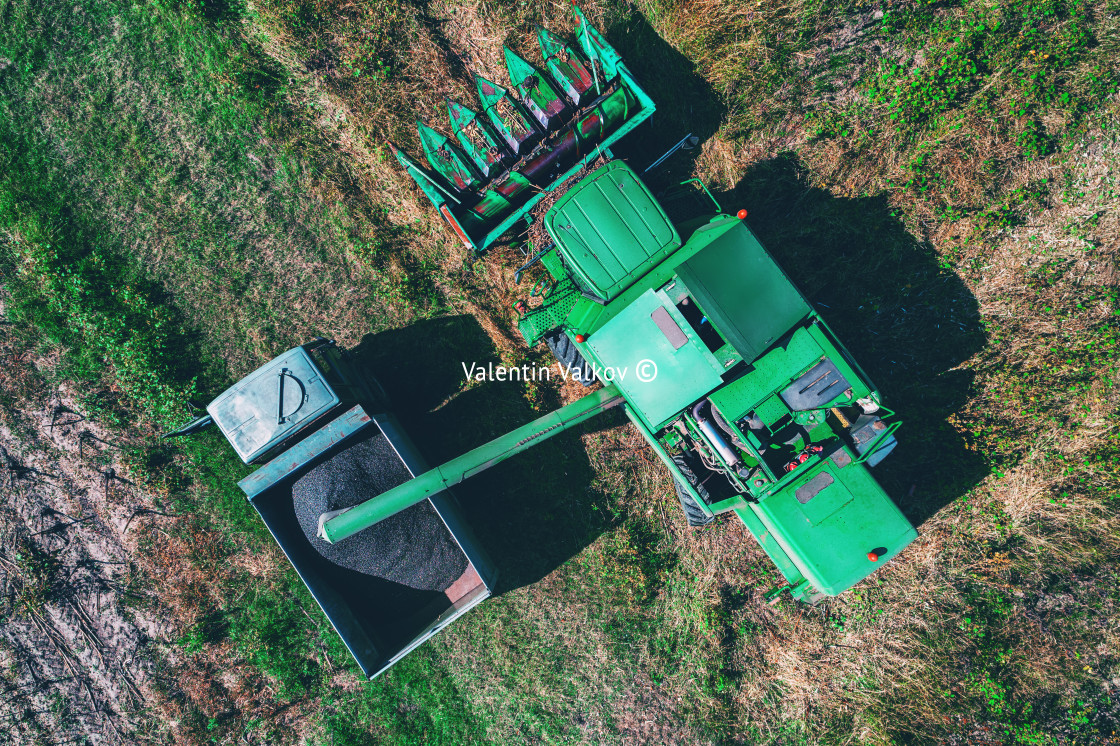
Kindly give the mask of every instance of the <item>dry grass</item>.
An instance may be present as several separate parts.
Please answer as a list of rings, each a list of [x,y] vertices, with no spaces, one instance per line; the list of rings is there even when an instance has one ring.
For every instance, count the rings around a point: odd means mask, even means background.
[[[874,10],[836,4],[643,1],[630,6],[594,2],[584,8],[616,42],[659,101],[657,141],[694,128],[705,138],[692,169],[740,205],[812,297],[834,307],[830,317],[891,400],[906,402],[912,474],[888,472],[882,477],[906,508],[924,517],[919,540],[872,579],[816,610],[763,599],[775,579],[764,556],[733,519],[688,531],[663,468],[628,424],[615,419],[482,484],[550,529],[583,531],[558,563],[529,541],[514,546],[529,578],[442,634],[414,659],[437,691],[463,693],[433,712],[478,721],[481,742],[1088,743],[1116,724],[1118,597],[1115,299],[1120,153],[1108,103],[1081,121],[1084,137],[1067,133],[1069,115],[1044,110],[1038,120],[1062,147],[1047,157],[1027,157],[1017,139],[1025,122],[1008,115],[1008,101],[909,131],[891,124],[887,105],[869,102],[865,87],[891,60],[917,71],[950,48],[941,36],[914,50],[914,35],[883,33]],[[519,344],[510,307],[520,253],[511,246],[474,261],[441,226],[380,143],[390,136],[415,153],[414,118],[441,121],[444,94],[472,100],[470,73],[499,71],[503,42],[527,51],[533,23],[569,28],[563,2],[363,5],[316,1],[302,6],[315,22],[296,26],[290,2],[253,2],[257,25],[246,29],[291,84],[277,97],[288,107],[238,141],[245,158],[226,163],[222,149],[197,143],[174,87],[119,61],[104,81],[121,92],[120,118],[145,122],[169,154],[167,175],[135,188],[142,167],[76,156],[100,135],[57,90],[43,91],[41,121],[68,159],[81,211],[117,214],[124,248],[169,289],[233,377],[313,329],[344,342],[429,314],[468,314],[501,362],[545,359]],[[143,551],[171,582],[166,601],[187,629],[237,596],[238,583],[279,583],[275,554],[226,554],[214,537],[192,540],[155,533]],[[245,717],[267,716],[275,696],[229,642],[218,641],[177,662],[187,711],[219,716],[225,701]],[[529,409],[504,406],[445,424],[443,448],[461,450],[458,433],[514,425]],[[1085,69],[1116,50],[1115,18],[1091,3],[1098,55],[1062,73],[1086,97]],[[540,406],[582,394],[573,384],[522,389],[507,398]],[[281,715],[286,743],[311,729],[309,700]],[[973,325],[981,345],[936,330],[941,324]],[[962,18],[962,7],[942,4],[932,9],[939,24]],[[416,714],[388,698],[367,712]],[[442,341],[416,353],[436,358],[459,350]],[[338,671],[339,688],[357,697],[353,677]],[[983,466],[976,479],[952,479],[975,462]],[[512,529],[500,522],[484,529],[494,541]],[[455,390],[446,407],[483,392]],[[216,238],[231,231],[237,250],[226,250]],[[411,680],[401,674],[396,691],[404,701]],[[906,183],[932,177],[932,193]],[[170,180],[185,165],[186,185]],[[836,260],[819,266],[816,251]]]

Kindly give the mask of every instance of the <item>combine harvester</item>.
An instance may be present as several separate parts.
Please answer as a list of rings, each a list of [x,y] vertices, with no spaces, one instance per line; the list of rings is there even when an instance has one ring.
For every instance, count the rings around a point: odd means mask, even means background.
[[[911,542],[917,533],[869,472],[896,447],[895,423],[874,385],[751,232],[744,212],[727,216],[701,183],[709,205],[700,215],[675,225],[631,167],[611,157],[610,145],[651,115],[655,107],[614,52],[577,9],[576,46],[538,32],[547,74],[507,49],[511,88],[478,77],[482,115],[455,101],[448,104],[454,142],[420,124],[427,168],[394,147],[394,153],[462,242],[478,252],[493,244],[550,193],[552,204],[541,221],[550,241],[517,271],[543,275],[518,305],[519,329],[529,346],[545,341],[563,364],[591,383],[592,371],[615,370],[613,381],[572,403],[434,469],[428,469],[372,382],[356,375],[343,350],[324,340],[286,352],[240,382],[209,405],[207,414],[173,434],[187,434],[215,421],[245,462],[265,464],[239,483],[367,675],[376,675],[491,593],[496,573],[465,525],[448,488],[609,408],[620,406],[670,472],[688,524],[704,525],[725,512],[735,514],[787,581],[769,593],[812,603],[843,592],[875,571]],[[591,159],[606,163],[589,171]]]

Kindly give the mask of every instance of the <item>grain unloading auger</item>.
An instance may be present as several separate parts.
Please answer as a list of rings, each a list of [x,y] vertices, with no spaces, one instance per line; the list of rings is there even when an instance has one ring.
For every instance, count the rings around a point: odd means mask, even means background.
[[[455,100],[447,100],[450,129],[455,141],[423,123],[418,123],[419,137],[428,166],[421,166],[390,141],[392,152],[464,244],[472,250],[483,251],[534,208],[547,192],[555,188],[649,117],[656,108],[615,51],[575,5],[575,45],[570,45],[540,27],[537,34],[544,69],[537,67],[507,47],[504,51],[510,85],[506,87],[479,75],[474,76],[480,105],[477,111]]]

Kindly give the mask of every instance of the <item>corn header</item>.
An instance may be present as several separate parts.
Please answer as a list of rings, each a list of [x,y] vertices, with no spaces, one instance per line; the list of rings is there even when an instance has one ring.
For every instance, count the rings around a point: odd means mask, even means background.
[[[609,147],[648,118],[656,108],[617,54],[575,5],[575,44],[569,44],[540,27],[537,34],[543,68],[532,64],[507,46],[504,51],[509,83],[507,87],[479,75],[474,76],[479,102],[477,110],[450,98],[446,103],[452,139],[423,123],[417,123],[426,165],[419,164],[390,142],[394,154],[461,241],[470,249],[482,252],[531,211],[546,193],[568,179],[595,157],[609,153]]]

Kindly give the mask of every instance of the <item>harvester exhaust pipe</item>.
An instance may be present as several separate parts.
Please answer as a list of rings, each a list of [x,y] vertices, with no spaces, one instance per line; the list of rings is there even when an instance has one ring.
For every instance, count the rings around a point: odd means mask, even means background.
[[[708,399],[703,399],[693,407],[691,412],[701,431],[713,445],[727,464],[733,469],[738,469],[742,464],[742,459],[726,441],[723,436],[717,429],[712,420],[704,417],[701,413],[701,409],[706,405],[710,406]]]
[[[624,402],[624,398],[614,384],[607,386],[422,474],[356,506],[320,515],[318,535],[327,542],[334,543],[351,536],[517,454],[606,410]]]

